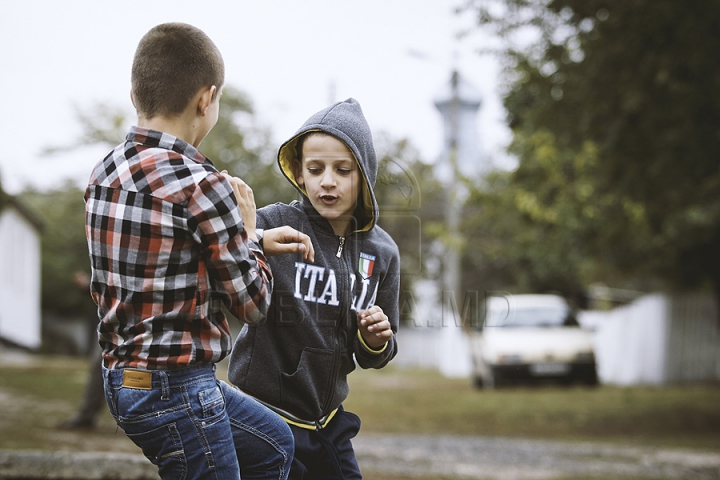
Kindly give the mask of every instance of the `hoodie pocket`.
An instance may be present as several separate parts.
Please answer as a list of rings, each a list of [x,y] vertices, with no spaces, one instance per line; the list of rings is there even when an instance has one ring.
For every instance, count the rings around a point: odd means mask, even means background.
[[[296,371],[290,374],[282,372],[280,377],[282,405],[286,405],[289,411],[306,419],[316,419],[321,417],[323,405],[332,394],[334,388],[333,373],[333,360],[334,352],[331,350],[311,348],[305,348],[301,355]]]

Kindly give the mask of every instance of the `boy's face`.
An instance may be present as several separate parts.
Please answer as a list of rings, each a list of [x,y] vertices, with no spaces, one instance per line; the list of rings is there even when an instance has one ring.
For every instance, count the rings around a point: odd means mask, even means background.
[[[347,235],[353,214],[355,210],[360,184],[360,171],[353,154],[344,142],[330,135],[320,134],[312,134],[305,139],[303,144],[301,164],[297,167],[296,180],[300,186],[304,186],[311,204],[331,225],[336,235],[343,236]]]

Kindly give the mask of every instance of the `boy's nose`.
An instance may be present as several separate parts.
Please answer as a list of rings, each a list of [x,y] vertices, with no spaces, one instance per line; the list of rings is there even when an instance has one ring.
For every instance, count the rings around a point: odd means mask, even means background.
[[[333,174],[329,172],[325,172],[327,173],[324,173],[321,179],[321,186],[327,188],[335,185],[335,179]]]

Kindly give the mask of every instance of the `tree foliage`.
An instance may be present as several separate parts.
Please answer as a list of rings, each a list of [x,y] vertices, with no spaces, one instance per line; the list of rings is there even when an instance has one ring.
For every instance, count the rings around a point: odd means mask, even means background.
[[[720,15],[718,2],[679,2],[671,0],[504,0],[475,0],[467,7],[476,13],[481,28],[490,29],[500,39],[507,65],[505,103],[514,136],[511,149],[519,159],[519,167],[507,177],[504,207],[513,209],[510,216],[522,218],[526,227],[557,245],[556,250],[577,251],[576,267],[580,282],[608,274],[608,266],[632,276],[660,277],[675,285],[694,286],[709,281],[720,289],[720,153],[720,64],[716,56],[720,42],[716,31]],[[549,252],[538,252],[531,263],[540,269]]]

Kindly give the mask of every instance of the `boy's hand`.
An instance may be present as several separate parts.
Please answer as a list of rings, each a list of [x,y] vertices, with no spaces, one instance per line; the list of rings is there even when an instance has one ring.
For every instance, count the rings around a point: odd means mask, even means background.
[[[230,176],[224,169],[221,173],[228,181],[232,188],[240,210],[245,230],[250,239],[257,241],[256,231],[256,206],[252,189],[244,181],[239,178]]]
[[[367,345],[374,349],[379,349],[392,338],[393,334],[389,320],[380,307],[376,305],[367,310],[359,311],[357,321],[360,332]]]
[[[309,236],[294,229],[288,226],[283,226],[264,230],[263,241],[263,247],[264,253],[268,256],[274,256],[284,254],[301,252],[303,260],[314,263],[314,248]]]

